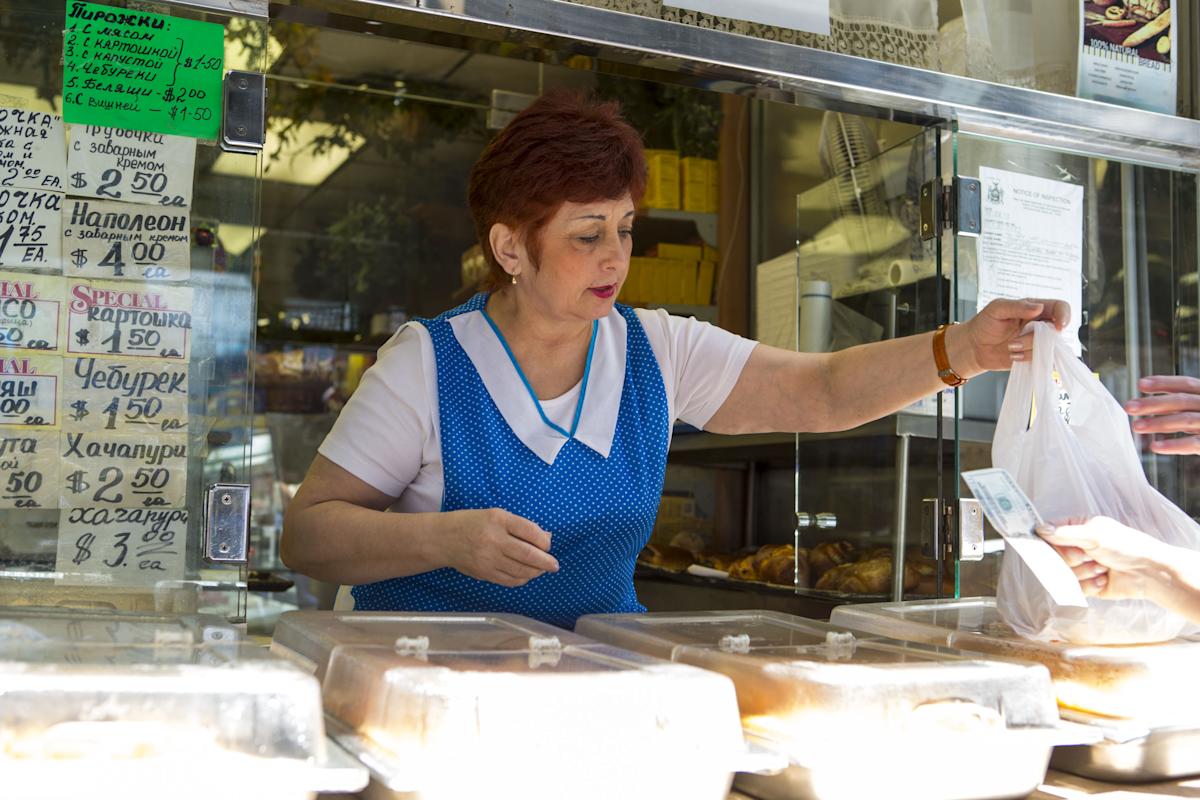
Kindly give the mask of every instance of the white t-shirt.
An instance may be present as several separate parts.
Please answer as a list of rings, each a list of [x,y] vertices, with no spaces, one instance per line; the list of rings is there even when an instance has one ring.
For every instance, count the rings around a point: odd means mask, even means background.
[[[397,498],[390,510],[405,512],[439,511],[444,490],[435,358],[429,331],[420,323],[408,323],[380,348],[377,362],[368,370],[319,449],[319,453],[385,494]],[[704,322],[667,314],[664,310],[636,310],[662,373],[670,416],[702,429],[728,397],[756,343]],[[450,318],[454,335],[472,362],[501,413],[520,440],[549,464],[567,438],[545,425],[509,356],[481,313],[476,310]],[[606,458],[613,440],[625,370],[626,320],[615,309],[598,323],[592,364],[576,439]],[[560,397],[540,402],[546,417],[565,430],[570,430],[582,382]]]

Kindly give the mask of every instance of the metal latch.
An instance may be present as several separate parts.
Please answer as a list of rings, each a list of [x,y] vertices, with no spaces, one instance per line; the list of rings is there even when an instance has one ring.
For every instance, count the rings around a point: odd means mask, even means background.
[[[265,75],[258,73],[236,70],[231,70],[226,73],[223,86],[223,109],[221,147],[224,151],[255,154],[262,150],[265,142]]]
[[[563,655],[563,646],[560,639],[556,636],[542,637],[544,636],[531,635],[528,640],[529,652],[528,661],[531,669],[536,669],[542,666],[557,666]]]
[[[959,520],[957,542],[952,534],[955,530],[954,503],[945,503],[941,514],[937,513],[938,500],[934,498],[925,498],[923,502],[924,530],[932,532],[932,539],[922,548],[925,555],[932,558],[942,557],[948,564],[954,561],[979,561],[985,558],[983,516],[979,502],[973,498],[963,498],[958,501]]]
[[[724,652],[745,654],[750,652],[750,636],[747,634],[740,634],[736,635],[726,635],[721,638],[719,642],[719,649]]]
[[[203,532],[203,553],[206,560],[213,563],[238,564],[247,562],[250,500],[250,487],[244,484],[219,483],[210,485],[206,492],[204,527]]]
[[[959,501],[960,513],[959,544],[959,560],[964,561],[981,561],[984,557],[984,519],[979,501],[973,498],[964,498]]]
[[[950,186],[943,186],[941,180],[936,178],[922,185],[920,197],[920,236],[922,240],[933,239],[940,225],[940,230],[951,230],[959,235],[978,236],[981,232],[981,185],[978,179],[956,175]]]
[[[419,658],[423,660],[427,658],[430,642],[428,636],[416,636],[412,637],[401,637],[397,638],[394,644],[394,649],[397,654],[402,656]]]

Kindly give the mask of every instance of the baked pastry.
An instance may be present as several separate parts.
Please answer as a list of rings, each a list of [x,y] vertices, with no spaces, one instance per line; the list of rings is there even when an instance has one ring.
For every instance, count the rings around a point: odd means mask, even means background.
[[[757,580],[757,573],[753,564],[756,554],[752,554],[738,559],[731,564],[729,570],[730,577],[740,580],[746,580],[750,581]]]
[[[637,559],[642,563],[670,571],[677,572],[685,571],[694,561],[694,557],[689,551],[667,545],[647,544]]]
[[[732,554],[724,553],[715,553],[707,552],[700,555],[697,559],[696,563],[702,566],[726,572],[728,572],[733,562],[737,560]]]
[[[882,594],[888,592],[892,583],[893,562],[890,556],[840,565],[822,576],[816,585],[818,589],[860,594]],[[907,563],[904,569],[904,591],[910,591],[918,585],[921,576]]]
[[[823,542],[813,547],[810,552],[809,562],[813,579],[818,581],[828,571],[840,565],[845,564],[854,560],[855,548],[851,542],[840,540],[842,541]]]

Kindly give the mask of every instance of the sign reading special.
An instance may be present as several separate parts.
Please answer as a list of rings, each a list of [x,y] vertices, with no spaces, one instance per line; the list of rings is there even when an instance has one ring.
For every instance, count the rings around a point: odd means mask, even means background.
[[[0,508],[9,509],[56,508],[59,503],[60,460],[59,455],[59,431],[12,431],[0,430]]]
[[[63,246],[66,252],[64,272],[71,277],[175,281],[188,279],[190,273],[190,248],[189,215],[187,209],[158,209],[126,203],[70,198],[63,216]]]
[[[217,139],[220,119],[224,49],[224,27],[219,24],[67,0],[63,48],[63,113],[68,122],[113,126],[209,139]]]
[[[67,352],[71,354],[157,358],[187,361],[190,355],[192,290],[184,287],[97,281],[67,280]]]
[[[41,190],[62,191],[66,157],[64,125],[61,116],[0,106],[0,188],[21,188]]]
[[[147,436],[115,435],[107,433],[63,431],[60,445],[62,464],[62,482],[60,506],[65,508],[99,505],[131,507],[174,507],[183,505],[186,497],[186,473],[187,439],[185,435]]]
[[[61,384],[62,358],[55,356],[0,357],[0,427],[57,427],[59,391]]]
[[[186,207],[191,205],[196,144],[195,140],[183,137],[116,128],[87,125],[67,125],[70,144],[67,151],[67,170],[66,191],[72,195],[160,206]]]
[[[87,507],[64,509],[60,515],[56,570],[62,576],[55,581],[62,584],[94,584],[124,586],[148,586],[164,580],[182,580],[186,564],[186,544],[188,513],[186,509],[164,509]]]
[[[125,361],[88,357],[63,359],[63,426],[64,430],[115,431],[119,433],[182,432],[188,428],[188,365],[164,361]]]
[[[54,191],[18,188],[0,188],[0,266],[33,269],[61,269],[62,194]]]
[[[56,276],[0,272],[0,354],[11,351],[59,352],[61,348],[63,278]]]

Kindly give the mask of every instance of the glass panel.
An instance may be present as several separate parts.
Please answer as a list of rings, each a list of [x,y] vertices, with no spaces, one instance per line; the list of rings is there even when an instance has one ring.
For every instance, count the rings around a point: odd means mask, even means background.
[[[1106,160],[957,133],[954,170],[960,175],[982,179],[983,229],[980,239],[958,237],[954,245],[957,301],[955,309],[960,318],[972,315],[985,296],[1002,281],[1009,292],[1046,296],[1054,285],[1076,293],[1079,346],[1082,358],[1118,402],[1140,395],[1137,379],[1150,375],[1200,375],[1200,316],[1198,312],[1197,175]],[[1152,436],[1134,436],[1149,482],[1194,518],[1200,515],[1200,459],[1156,454],[1149,449]],[[1017,269],[1004,269],[1005,240],[989,205],[1029,190],[1060,198],[1055,202],[1078,216],[1067,218],[1056,212],[1027,211],[1020,230],[1021,251]],[[962,416],[967,419],[996,420],[1007,381],[1003,373],[972,381],[963,393]],[[962,443],[962,470],[991,465],[990,446]],[[969,569],[981,579],[994,581],[998,554]],[[1055,236],[1055,226],[1067,225],[1071,236]],[[1037,220],[1049,220],[1049,229],[1039,229]],[[1068,244],[1077,255],[1063,256]]]
[[[30,348],[40,308],[4,300],[16,312],[4,348],[4,395],[41,404],[27,414],[0,414],[5,454],[0,473],[5,484],[0,513],[0,606],[49,605],[101,610],[220,613],[236,619],[244,613],[245,568],[207,563],[202,550],[204,491],[211,482],[248,482],[249,354],[252,347],[259,157],[222,151],[214,140],[135,134],[116,128],[62,125],[65,5],[19,0],[6,5],[1,52],[0,114],[26,125],[14,140],[33,139],[38,167],[62,178],[36,189],[54,199],[55,214],[46,217],[46,247],[0,252],[3,292],[32,292],[62,313],[59,324],[47,328],[63,340]],[[225,50],[225,68],[261,69],[262,50],[236,41],[263,40],[263,25],[240,18],[155,5],[155,10],[174,18],[217,24],[210,51],[189,40],[187,58],[213,58]],[[181,99],[160,87],[142,99],[173,104],[174,112],[199,119],[221,114],[219,90]],[[70,45],[100,52],[90,30],[76,29]],[[106,164],[89,157],[106,151],[115,160]],[[37,233],[35,227],[17,229],[17,239]]]
[[[881,151],[867,119],[826,111],[820,133],[821,162],[829,180],[797,196],[797,251],[758,266],[758,338],[767,343],[809,352],[836,351],[859,344],[929,331],[947,319],[950,284],[942,275],[939,248],[940,225],[933,224],[926,239],[921,236],[921,191],[938,175],[939,131],[929,128]],[[797,530],[797,590],[848,600],[884,597],[954,595],[954,566],[939,562],[931,516],[924,513],[925,500],[936,501],[943,476],[953,471],[953,427],[941,428],[938,394],[887,418],[840,435],[798,435],[795,483]],[[903,553],[903,568],[897,573],[894,554]]]

